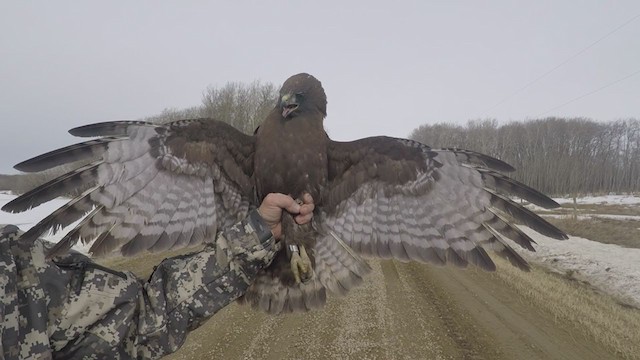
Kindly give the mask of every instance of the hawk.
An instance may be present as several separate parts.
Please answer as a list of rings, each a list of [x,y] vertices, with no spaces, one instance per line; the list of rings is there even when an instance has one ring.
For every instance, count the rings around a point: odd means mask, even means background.
[[[557,203],[539,192],[504,175],[514,169],[503,161],[475,152],[454,148],[435,149],[413,140],[380,136],[345,142],[331,141],[323,127],[327,102],[321,83],[311,75],[302,73],[290,77],[282,86],[277,104],[252,136],[244,134],[224,122],[208,119],[181,120],[162,125],[139,121],[116,121],[83,126],[70,130],[71,135],[97,138],[49,152],[16,165],[17,170],[33,172],[80,160],[96,160],[26,193],[4,206],[3,210],[14,212],[24,211],[82,186],[91,187],[45,218],[22,236],[34,238],[49,230],[55,231],[82,219],[52,250],[52,254],[63,252],[79,241],[92,244],[90,251],[95,257],[113,253],[129,257],[144,251],[162,251],[214,241],[217,230],[232,225],[258,206],[267,194],[278,191],[298,199],[310,192],[316,204],[312,225],[298,225],[288,213],[283,214],[283,246],[273,263],[261,272],[241,301],[270,313],[301,311],[322,307],[328,292],[343,295],[360,282],[370,269],[361,255],[442,265],[448,263],[465,268],[470,263],[488,271],[496,268],[487,250],[507,259],[520,269],[529,270],[528,264],[509,244],[504,237],[531,251],[533,240],[514,224],[522,223],[545,235],[558,239],[567,238],[563,232],[512,200],[510,194],[546,208],[558,207]]]

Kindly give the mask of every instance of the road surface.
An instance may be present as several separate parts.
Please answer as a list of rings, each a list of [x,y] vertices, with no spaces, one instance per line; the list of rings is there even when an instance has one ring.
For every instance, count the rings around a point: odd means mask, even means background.
[[[473,269],[460,270],[449,267],[442,268],[415,263],[369,260],[373,270],[363,285],[355,289],[345,298],[331,297],[325,309],[302,314],[271,316],[234,304],[222,310],[198,330],[192,333],[181,350],[169,359],[231,358],[246,359],[283,359],[287,358],[308,359],[407,359],[608,359],[613,357],[610,351],[587,337],[572,325],[559,323],[552,316],[530,303],[493,274]]]

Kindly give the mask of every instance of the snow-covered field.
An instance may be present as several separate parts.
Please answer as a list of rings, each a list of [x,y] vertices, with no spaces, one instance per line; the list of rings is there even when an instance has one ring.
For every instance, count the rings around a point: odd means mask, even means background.
[[[640,249],[622,247],[614,244],[607,244],[578,237],[572,236],[567,240],[560,241],[539,234],[527,227],[521,225],[521,229],[538,243],[533,245],[537,252],[522,251],[518,252],[530,262],[564,274],[571,273],[571,277],[588,283],[595,288],[601,291],[612,295],[624,303],[640,308]]]
[[[627,304],[640,307],[640,249],[632,249],[571,236],[569,240],[559,241],[538,234],[526,227],[522,227],[538,244],[534,246],[537,252],[520,251],[529,261],[563,273],[571,272],[572,277],[586,282],[604,292],[611,294]],[[24,213],[14,214],[0,212],[0,224],[14,224],[26,231],[44,217],[65,203],[65,199],[57,199]],[[640,206],[640,196],[628,196],[610,195],[612,196],[588,197],[578,199],[579,204],[621,204],[633,206]],[[16,196],[0,192],[0,207]],[[62,238],[65,233],[59,233],[53,236],[44,237],[55,242]],[[639,221],[638,216],[617,216],[617,218],[632,221]],[[572,199],[554,199],[560,203],[572,202]],[[76,250],[86,252],[87,247],[77,245]],[[595,214],[588,216],[600,216]]]
[[[587,214],[583,215],[579,215],[575,218],[578,220],[587,220],[593,218],[598,218],[614,220],[623,220],[621,221],[627,220],[640,221],[640,216],[636,215],[623,215],[601,214]],[[571,214],[544,214],[543,212],[542,216],[546,218],[564,218],[572,216]]]
[[[577,204],[591,204],[614,205],[640,205],[640,196],[634,195],[607,195],[603,196],[589,196],[581,197],[576,199]],[[574,199],[570,198],[554,198],[554,200],[560,204],[572,204]]]

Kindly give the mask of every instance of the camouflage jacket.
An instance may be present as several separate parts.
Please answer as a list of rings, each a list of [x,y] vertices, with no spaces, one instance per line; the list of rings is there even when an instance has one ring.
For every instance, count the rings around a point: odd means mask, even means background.
[[[270,232],[255,210],[247,218],[234,226],[219,233],[216,242],[195,253],[166,259],[156,268],[148,281],[139,280],[131,272],[119,272],[97,265],[84,255],[75,253],[46,262],[45,257],[48,242],[41,240],[31,241],[19,240],[18,228],[10,224],[0,230],[0,359],[49,359],[53,358],[102,359],[158,358],[175,351],[182,345],[188,332],[196,328],[219,310],[243,294],[258,271],[271,262],[278,247]]]

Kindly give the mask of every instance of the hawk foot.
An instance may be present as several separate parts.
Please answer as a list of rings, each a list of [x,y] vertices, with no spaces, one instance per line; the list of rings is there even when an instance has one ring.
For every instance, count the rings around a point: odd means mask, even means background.
[[[299,252],[292,252],[291,261],[291,269],[297,284],[301,283],[307,283],[313,276],[313,272],[312,265],[310,259],[307,254],[304,246],[299,246]]]

